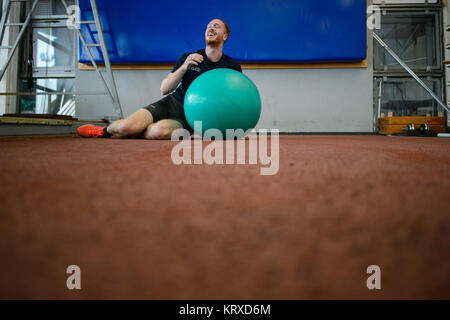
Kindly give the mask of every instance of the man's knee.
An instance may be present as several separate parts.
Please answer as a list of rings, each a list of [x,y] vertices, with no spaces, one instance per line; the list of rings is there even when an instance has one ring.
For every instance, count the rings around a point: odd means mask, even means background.
[[[119,123],[118,124],[116,128],[117,134],[123,135],[126,136],[139,134],[142,131],[140,127],[132,122],[126,119],[125,120]]]
[[[171,129],[164,126],[160,126],[157,125],[153,126],[148,130],[147,130],[145,138],[150,139],[170,139],[171,137],[172,131]]]

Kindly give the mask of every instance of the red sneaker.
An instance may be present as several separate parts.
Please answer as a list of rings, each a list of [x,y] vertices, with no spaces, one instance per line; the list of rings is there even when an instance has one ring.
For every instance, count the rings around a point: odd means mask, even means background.
[[[78,135],[82,137],[89,138],[95,138],[102,137],[104,134],[104,127],[100,126],[87,124],[87,125],[80,126],[77,130]]]

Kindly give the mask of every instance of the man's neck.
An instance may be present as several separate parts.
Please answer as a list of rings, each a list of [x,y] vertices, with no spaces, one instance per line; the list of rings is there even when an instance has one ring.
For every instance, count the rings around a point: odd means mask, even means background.
[[[211,46],[207,45],[205,51],[207,56],[210,61],[215,62],[219,61],[221,59],[222,55],[222,49],[223,45],[215,46]]]

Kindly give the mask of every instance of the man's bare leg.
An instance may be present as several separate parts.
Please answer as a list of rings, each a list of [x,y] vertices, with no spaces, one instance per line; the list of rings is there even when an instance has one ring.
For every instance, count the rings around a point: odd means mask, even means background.
[[[144,133],[144,139],[170,139],[173,132],[177,129],[181,129],[183,128],[182,124],[178,121],[171,119],[164,119],[148,125]]]
[[[126,118],[115,121],[107,127],[107,132],[111,134],[115,137],[121,138],[134,137],[145,131],[153,122],[153,116],[148,110],[144,109],[140,109],[134,113]]]

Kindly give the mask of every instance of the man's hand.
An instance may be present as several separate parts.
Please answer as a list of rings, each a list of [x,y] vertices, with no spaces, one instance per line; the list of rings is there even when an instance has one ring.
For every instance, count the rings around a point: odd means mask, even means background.
[[[183,67],[185,70],[189,70],[190,67],[194,65],[198,65],[203,62],[204,59],[202,55],[197,53],[192,53],[194,54],[190,54],[186,59],[183,65]]]
[[[204,60],[202,55],[194,53],[188,56],[182,66],[177,70],[173,73],[171,73],[162,81],[160,90],[161,94],[165,95],[170,93],[175,90],[178,85],[181,81],[184,74],[188,71],[191,66],[198,65]]]

